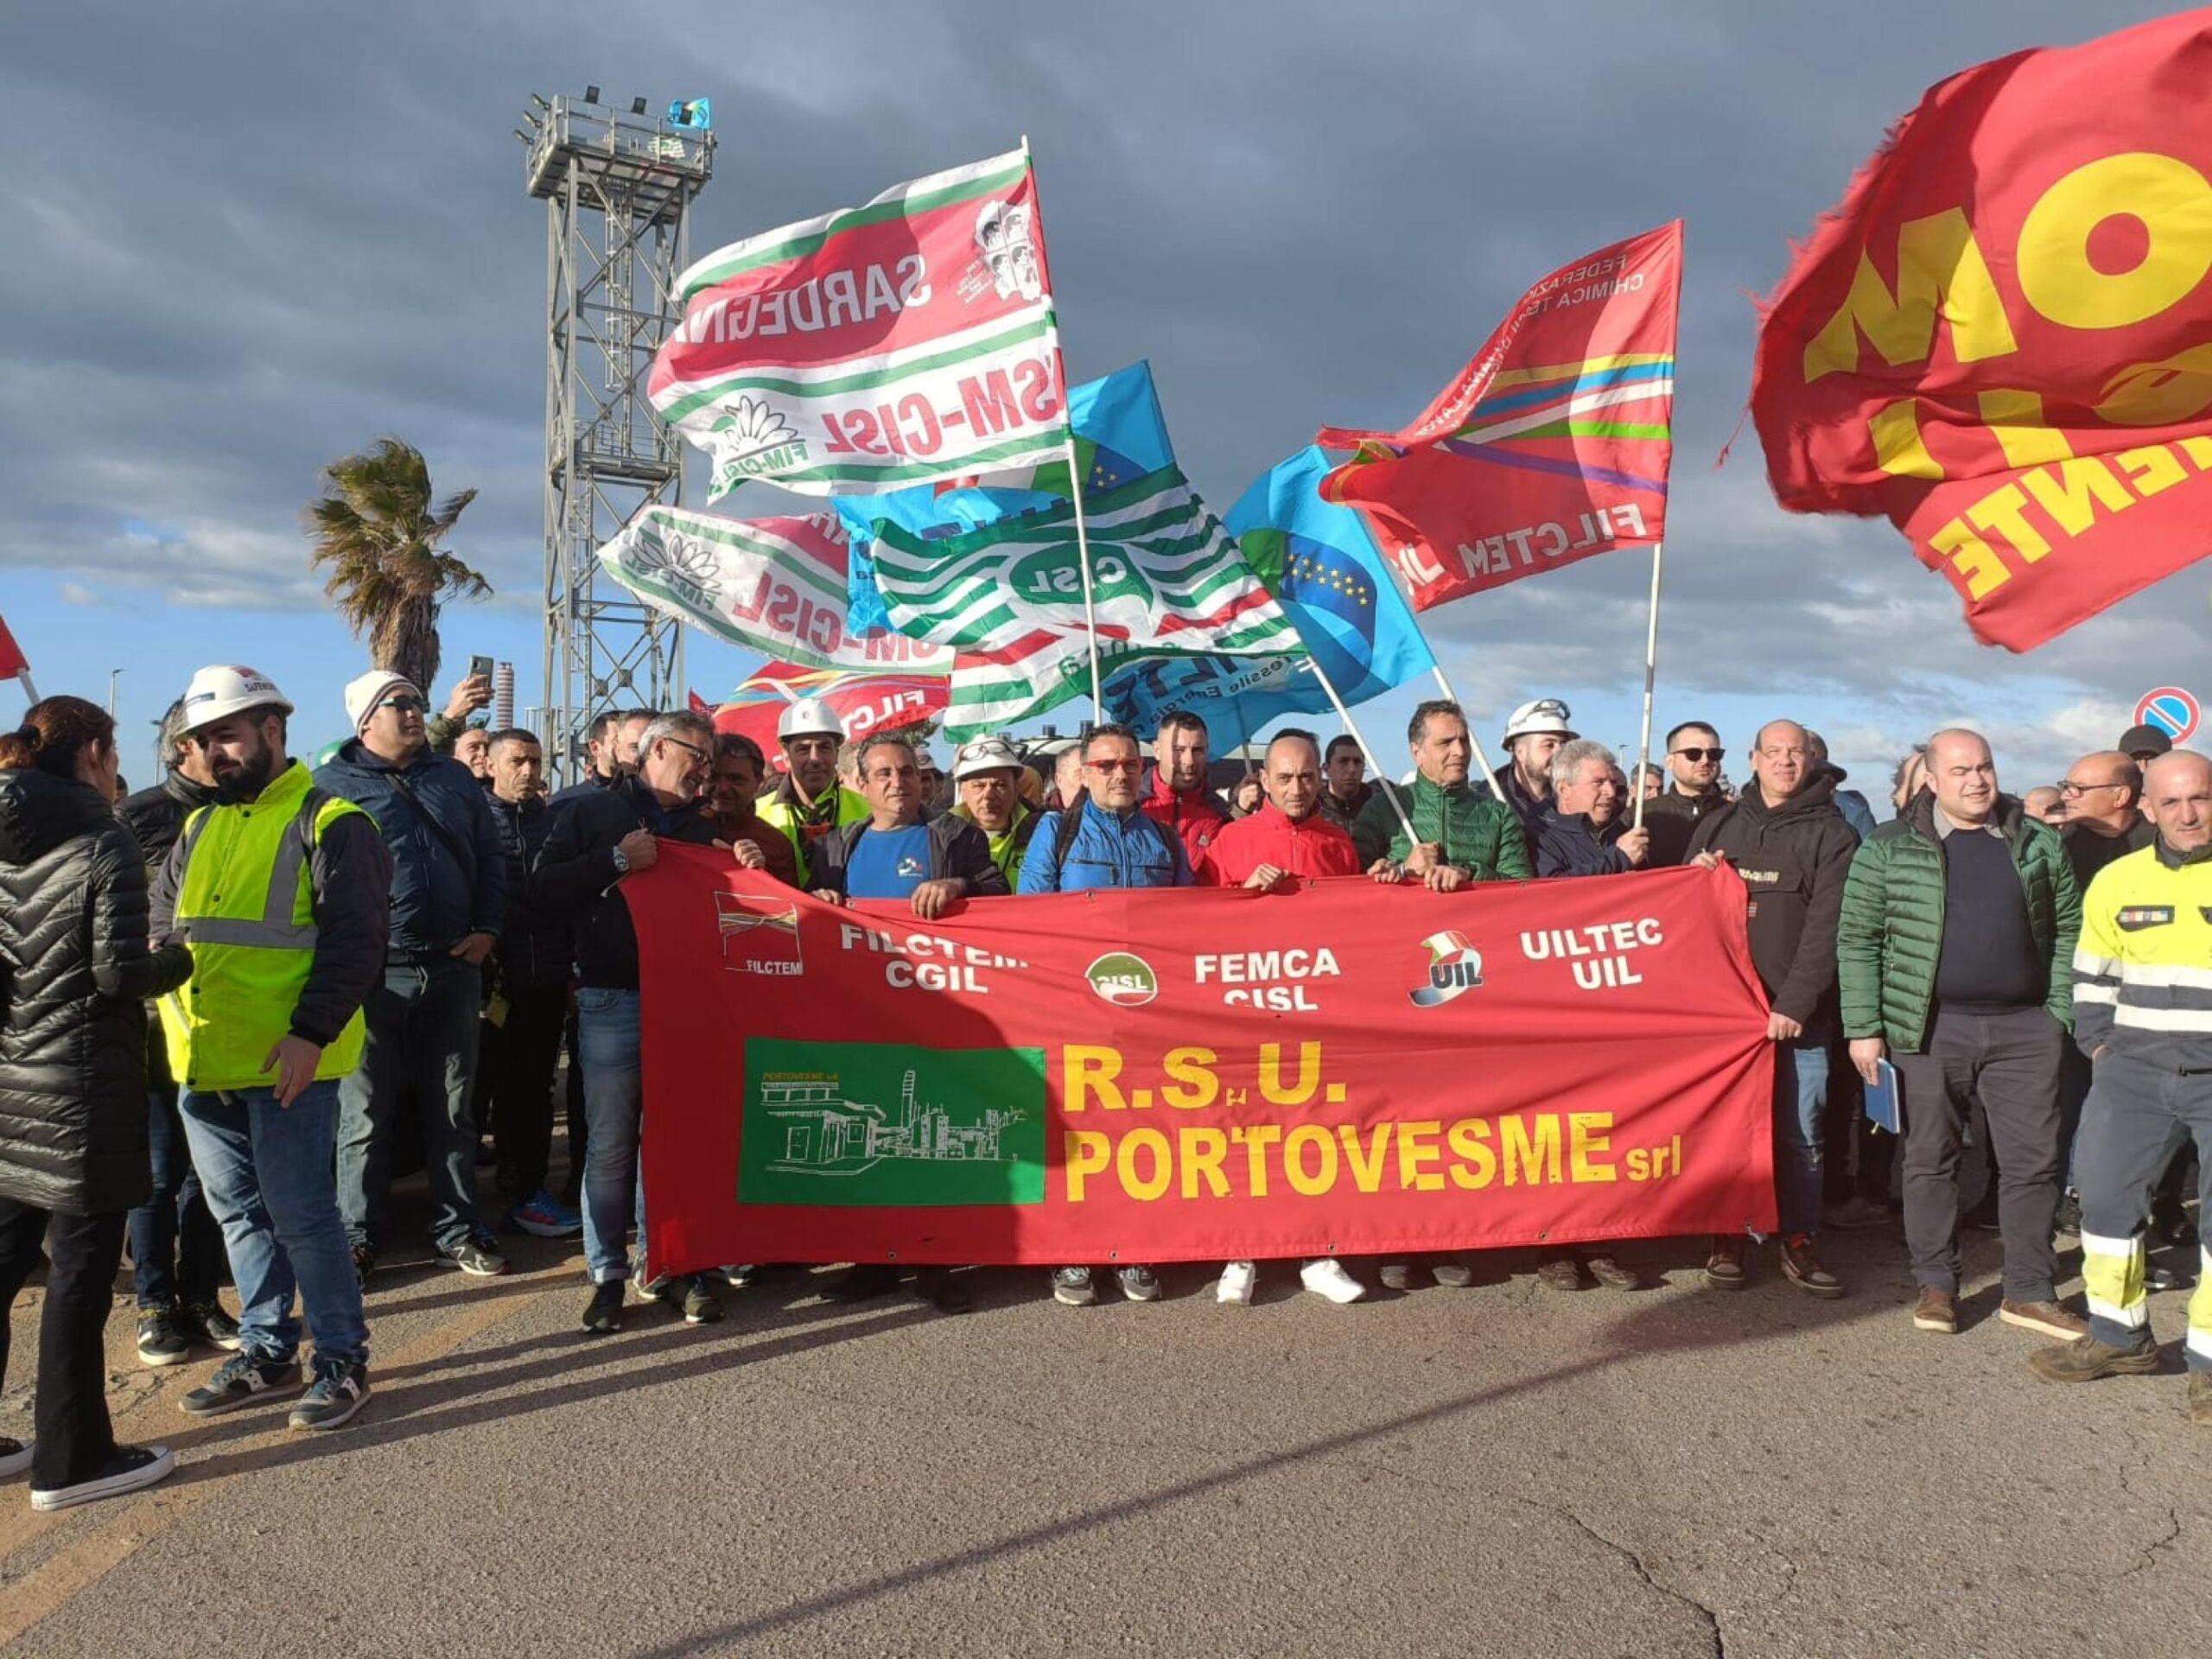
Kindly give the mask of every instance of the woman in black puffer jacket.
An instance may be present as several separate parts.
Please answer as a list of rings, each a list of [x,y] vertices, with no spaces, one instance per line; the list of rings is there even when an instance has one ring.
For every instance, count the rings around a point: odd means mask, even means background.
[[[143,1000],[176,988],[192,970],[185,945],[149,950],[149,899],[143,854],[113,810],[118,775],[112,718],[90,702],[65,696],[35,703],[19,730],[0,734],[0,1370],[6,1364],[6,1311],[38,1262],[41,1236],[48,1238],[52,1263],[41,1321],[33,1447],[0,1437],[0,1475],[31,1469],[33,1507],[52,1510],[153,1484],[174,1466],[167,1448],[118,1446],[106,1409],[103,1332],[113,1299],[126,1215],[149,1191]]]

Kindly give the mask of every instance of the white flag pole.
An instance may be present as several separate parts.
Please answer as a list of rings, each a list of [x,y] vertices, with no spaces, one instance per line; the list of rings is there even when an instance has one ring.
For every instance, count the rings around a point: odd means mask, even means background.
[[[1096,629],[1093,571],[1088,547],[1087,528],[1083,498],[1083,486],[1071,418],[1066,427],[1067,436],[1064,452],[1070,472],[1071,500],[1073,509],[1084,594],[1094,723],[1104,722],[1100,657]],[[1033,162],[1028,134],[1021,137],[1021,151],[1026,170],[1033,171]],[[1061,379],[1064,417],[1067,414],[1065,404],[1066,379],[1064,358],[1056,352]]]
[[[1360,747],[1370,766],[1376,772],[1379,786],[1383,791],[1408,836],[1409,849],[1421,842],[1392,781],[1317,658],[1311,661],[1313,672],[1322,685],[1336,713]]]
[[[1642,784],[1645,766],[1649,766],[1653,719],[1657,629],[1663,559],[1663,542],[1654,542],[1653,550],[1637,768],[1633,775],[1632,791],[1634,800],[1632,828],[1641,830],[1644,818],[1644,798]]]
[[[1440,664],[1435,663],[1433,652],[1431,646],[1433,676],[1446,699],[1461,707],[1475,763],[1497,798],[1503,803],[1506,801],[1506,797],[1476,733],[1472,717],[1465,714],[1465,707],[1446,677]]]

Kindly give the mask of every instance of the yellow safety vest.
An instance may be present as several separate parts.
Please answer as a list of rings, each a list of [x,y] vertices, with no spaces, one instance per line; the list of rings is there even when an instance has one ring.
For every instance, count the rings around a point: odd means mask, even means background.
[[[189,816],[183,832],[184,866],[175,909],[175,925],[190,943],[194,966],[191,980],[160,1002],[171,1073],[188,1089],[208,1091],[269,1086],[276,1076],[264,1062],[289,1028],[293,1012],[311,969],[317,939],[310,854],[331,823],[361,808],[312,787],[308,769],[296,760],[250,804],[202,807]],[[345,1077],[359,1065],[365,1042],[364,1020],[358,1009],[336,1039],[323,1049],[315,1075],[318,1081]]]
[[[809,818],[785,792],[788,783],[766,799],[756,801],[755,815],[781,832],[792,845],[798,881],[803,887],[810,880],[806,848],[809,841],[829,830],[869,819],[871,812],[864,797],[836,785],[836,804],[834,823]],[[810,823],[817,826],[815,837],[804,833]]]

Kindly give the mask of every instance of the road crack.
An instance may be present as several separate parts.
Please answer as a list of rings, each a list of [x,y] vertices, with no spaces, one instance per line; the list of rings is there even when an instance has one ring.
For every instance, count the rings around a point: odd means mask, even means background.
[[[1579,1515],[1562,1506],[1531,1503],[1533,1507],[1566,1520],[1586,1535],[1626,1561],[1640,1580],[1655,1591],[1689,1608],[1703,1623],[1714,1659],[1726,1659],[1726,1640],[1718,1613],[1696,1598],[1660,1580],[1653,1573],[1638,1552],[1599,1532]]]

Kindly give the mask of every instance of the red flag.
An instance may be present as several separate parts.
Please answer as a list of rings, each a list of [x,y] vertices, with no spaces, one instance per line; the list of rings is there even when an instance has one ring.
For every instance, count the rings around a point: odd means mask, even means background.
[[[779,767],[782,761],[775,728],[784,709],[793,701],[804,697],[820,698],[840,721],[848,739],[910,728],[942,714],[948,706],[952,681],[943,676],[842,673],[785,663],[769,663],[741,683],[731,699],[712,712],[716,731],[750,736]]]
[[[1601,250],[1551,274],[1529,290],[1457,378],[1414,423],[1394,434],[1325,427],[1316,439],[1323,446],[1361,451],[1322,481],[1323,496],[1364,509],[1408,583],[1418,610],[1603,552],[1663,539],[1683,227],[1677,222]]]
[[[16,677],[25,673],[29,667],[28,661],[9,630],[3,618],[0,618],[0,677]]]
[[[691,713],[711,716],[715,708],[695,690],[690,690],[688,694],[688,705]]]
[[[1777,499],[1791,511],[1886,514],[1908,537],[1917,558],[1954,584],[1977,638],[2018,652],[2031,648],[2212,550],[2212,12],[2196,10],[2066,48],[2029,50],[1964,71],[1930,89],[1818,226],[1768,307],[1756,358],[1751,404]]]

